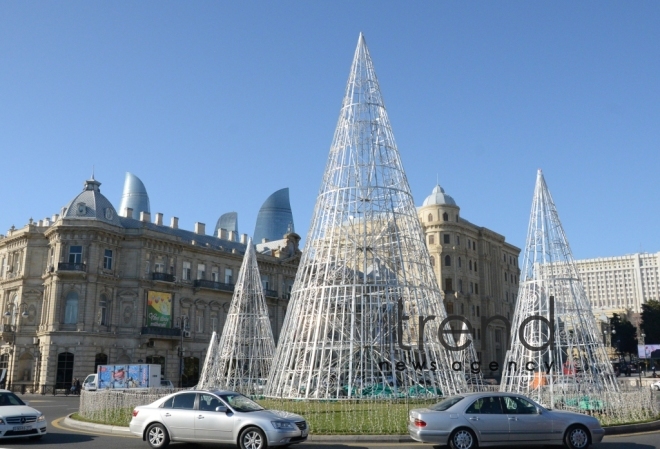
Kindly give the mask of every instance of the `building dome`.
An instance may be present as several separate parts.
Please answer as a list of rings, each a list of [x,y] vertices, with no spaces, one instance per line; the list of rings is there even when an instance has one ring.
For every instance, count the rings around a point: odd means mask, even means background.
[[[121,226],[120,220],[115,209],[108,199],[100,193],[100,188],[101,183],[95,180],[92,175],[92,179],[86,181],[82,192],[75,197],[66,207],[61,218],[70,219],[99,220],[117,226]]]
[[[444,205],[457,206],[455,200],[450,196],[446,194],[444,190],[440,185],[436,185],[431,194],[423,201],[423,206]]]

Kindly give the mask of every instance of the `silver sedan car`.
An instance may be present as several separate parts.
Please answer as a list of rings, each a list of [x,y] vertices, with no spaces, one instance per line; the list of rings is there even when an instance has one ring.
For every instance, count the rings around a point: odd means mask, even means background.
[[[427,408],[410,410],[408,430],[412,438],[421,442],[439,444],[448,444],[453,449],[471,449],[481,446],[543,445],[564,444],[571,449],[584,449],[592,443],[599,443],[605,434],[597,418],[567,411],[548,410],[523,395],[508,393],[472,393],[449,397],[438,403]]]
[[[240,393],[225,391],[186,390],[166,396],[148,405],[136,407],[133,411],[133,416],[129,426],[131,433],[141,437],[154,449],[163,449],[172,441],[199,442],[212,442],[237,445],[243,449],[264,449],[270,446],[284,446],[305,441],[308,435],[308,425],[304,418],[292,413],[274,410],[267,410]]]

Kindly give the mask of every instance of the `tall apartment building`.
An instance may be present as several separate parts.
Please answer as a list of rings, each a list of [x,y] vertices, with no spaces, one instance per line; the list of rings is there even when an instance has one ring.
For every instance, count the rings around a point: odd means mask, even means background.
[[[651,254],[647,253],[637,253],[626,256],[577,260],[576,263],[588,297],[591,302],[595,315],[603,320],[603,315],[610,317],[615,313],[626,316],[634,322],[642,311],[641,305],[650,300],[660,300],[660,253]]]
[[[248,236],[237,236],[235,232],[220,228],[217,235],[206,235],[204,223],[196,223],[194,231],[179,229],[177,217],[165,226],[162,214],[156,214],[153,223],[149,211],[143,209],[135,219],[132,208],[126,207],[121,216],[100,190],[100,183],[93,179],[85,182],[84,188],[61,212],[50,219],[34,221],[19,229],[12,228],[5,237],[0,235],[0,368],[7,368],[8,384],[19,391],[34,391],[44,388],[67,388],[73,379],[94,372],[99,364],[155,363],[161,365],[165,377],[185,386],[195,385],[212,331],[222,332]],[[298,248],[299,236],[290,232],[280,242],[273,242],[257,257],[274,334],[277,338],[284,318],[300,255]]]
[[[460,216],[460,209],[452,197],[447,195],[438,184],[417,210],[426,236],[426,240],[440,288],[444,291],[444,302],[448,315],[456,314],[466,317],[473,326],[473,340],[484,374],[500,375],[502,369],[491,373],[488,369],[488,364],[495,360],[502,368],[507,348],[507,326],[500,320],[493,320],[486,328],[482,328],[482,319],[498,315],[512,321],[518,287],[520,271],[518,264],[520,249],[506,242],[504,236],[486,228],[473,224]]]

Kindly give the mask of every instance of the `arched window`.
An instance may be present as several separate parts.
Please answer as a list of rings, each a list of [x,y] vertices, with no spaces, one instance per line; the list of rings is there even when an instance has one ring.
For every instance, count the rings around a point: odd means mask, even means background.
[[[199,378],[199,358],[195,357],[187,357],[183,359],[183,371],[181,379],[181,386],[185,388],[193,386],[198,384]]]
[[[462,260],[460,256],[458,259],[458,267],[461,268],[462,266]]]
[[[427,219],[428,223],[429,222],[433,221],[433,217],[431,213],[429,213]]]
[[[64,388],[69,389],[71,386],[73,376],[74,358],[74,354],[67,352],[58,354],[57,368],[56,375],[56,388],[60,389]]]
[[[472,262],[470,259],[469,264],[469,270],[472,271]]]
[[[98,324],[104,326],[108,325],[108,319],[107,314],[108,306],[108,302],[107,298],[105,294],[102,294],[100,300],[99,304],[98,317]]]
[[[443,221],[449,221],[449,218],[448,213],[444,212],[446,213],[443,213]]]
[[[78,304],[79,300],[78,295],[75,291],[70,291],[66,297],[65,310],[65,315],[64,324],[73,324],[77,323],[78,319]]]
[[[448,255],[446,255],[444,261],[445,259],[445,266],[451,266],[451,257]]]
[[[460,279],[459,278],[458,285],[458,289],[461,294],[463,291],[463,281]]]
[[[97,353],[95,357],[94,373],[97,373],[98,367],[100,365],[107,365],[108,363],[108,358],[107,354],[101,353]]]
[[[435,266],[435,259],[432,255],[430,258],[430,260],[431,266]]]

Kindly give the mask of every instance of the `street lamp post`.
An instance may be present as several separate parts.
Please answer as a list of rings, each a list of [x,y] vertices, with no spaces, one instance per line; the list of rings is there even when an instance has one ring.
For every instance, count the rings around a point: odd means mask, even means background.
[[[179,388],[183,388],[183,379],[184,366],[183,359],[184,361],[185,350],[183,346],[184,331],[187,331],[189,327],[188,316],[182,315],[176,319],[176,323],[180,330],[180,344],[178,349],[177,354],[179,358]]]

